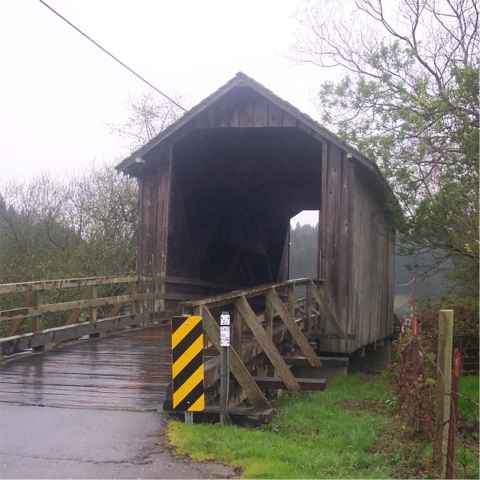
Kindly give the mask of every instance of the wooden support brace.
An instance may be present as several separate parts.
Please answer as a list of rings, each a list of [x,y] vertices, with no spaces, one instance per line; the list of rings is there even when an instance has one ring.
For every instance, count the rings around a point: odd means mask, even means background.
[[[336,329],[341,335],[345,335],[345,333],[338,321],[335,313],[329,302],[326,297],[324,290],[316,287],[313,283],[312,285],[311,292],[313,299],[318,305],[319,310],[322,315],[333,324]]]
[[[302,352],[309,362],[312,367],[320,367],[321,363],[320,359],[315,352],[302,331],[295,321],[289,310],[288,312],[283,303],[275,290],[273,290],[271,294],[271,300],[276,311],[290,332],[290,333]]]
[[[242,360],[242,344],[243,330],[243,326],[240,315],[236,309],[233,313],[232,330],[232,345],[238,354]]]
[[[270,404],[261,390],[256,383],[241,359],[236,349],[230,346],[230,366],[232,373],[238,382],[253,406],[261,410],[271,408]],[[203,319],[203,327],[208,337],[218,351],[220,351],[220,336],[219,327],[216,322],[210,311],[205,305],[200,308],[200,314]]]
[[[241,296],[235,303],[236,308],[238,309],[245,322],[252,332],[256,340],[271,362],[277,373],[289,390],[298,391],[300,390],[300,386],[280,353],[264,329],[257,320],[257,317],[244,296]]]

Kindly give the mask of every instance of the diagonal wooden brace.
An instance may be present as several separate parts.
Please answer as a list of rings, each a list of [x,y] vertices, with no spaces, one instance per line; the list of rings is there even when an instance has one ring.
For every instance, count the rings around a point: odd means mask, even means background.
[[[298,391],[300,390],[300,386],[280,353],[262,326],[258,321],[254,311],[253,311],[245,297],[241,296],[235,303],[235,306],[242,316],[245,322],[252,332],[255,339],[263,350],[271,362],[279,376],[289,390]]]
[[[265,410],[272,407],[244,364],[236,350],[230,346],[230,366],[232,373],[245,393],[248,399],[254,407],[260,410]],[[209,339],[218,351],[220,351],[220,337],[219,328],[215,320],[210,311],[206,306],[202,306],[200,313],[203,319],[203,327]]]
[[[275,289],[272,290],[270,299],[276,311],[288,329],[293,338],[312,367],[320,367],[321,363],[320,359],[317,355],[308,341],[308,340],[292,316],[288,312]]]
[[[315,284],[312,283],[311,292],[313,299],[317,304],[320,312],[326,319],[332,323],[336,330],[343,336],[345,336],[345,332],[339,323],[335,313],[328,300],[323,289],[317,288]]]

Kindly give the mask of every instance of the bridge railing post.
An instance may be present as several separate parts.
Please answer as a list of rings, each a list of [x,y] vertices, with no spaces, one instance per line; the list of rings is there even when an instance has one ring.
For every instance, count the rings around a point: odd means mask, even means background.
[[[305,325],[304,329],[308,336],[312,331],[311,317],[312,311],[312,300],[311,285],[309,281],[306,285],[305,290],[305,321],[304,325]]]
[[[136,317],[138,313],[138,303],[136,299],[136,296],[138,292],[138,280],[136,281],[131,283],[129,287],[129,292],[132,297],[131,306],[131,312],[132,316],[136,318]]]
[[[92,323],[96,323],[97,319],[97,312],[98,314],[97,306],[93,306],[91,309],[90,318],[90,322]],[[91,287],[91,294],[90,296],[92,300],[96,300],[98,297],[98,290],[96,285],[95,285]]]
[[[39,296],[39,292],[35,290],[28,290],[27,300],[28,304],[27,305],[35,310],[39,308],[38,307],[40,302]],[[35,315],[32,319],[32,329],[33,333],[38,333],[41,329],[42,323],[40,315]]]

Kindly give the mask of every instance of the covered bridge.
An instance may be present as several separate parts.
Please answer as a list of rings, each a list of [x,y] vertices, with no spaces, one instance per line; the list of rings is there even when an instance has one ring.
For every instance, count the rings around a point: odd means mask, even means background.
[[[246,75],[240,73],[120,164],[118,170],[138,178],[140,188],[139,201],[138,266],[139,274],[163,278],[161,289],[167,297],[166,308],[174,307],[174,299],[191,299],[224,291],[277,282],[288,278],[290,219],[302,210],[319,210],[317,281],[323,282],[347,341],[336,340],[333,332],[323,331],[321,350],[348,353],[391,335],[393,308],[393,263],[394,231],[388,220],[387,205],[392,196],[389,187],[375,164],[304,114]]]

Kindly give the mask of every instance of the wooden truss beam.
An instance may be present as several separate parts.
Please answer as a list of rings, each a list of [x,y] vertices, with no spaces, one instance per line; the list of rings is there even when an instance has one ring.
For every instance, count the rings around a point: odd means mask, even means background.
[[[286,308],[275,289],[272,289],[271,296],[270,298],[275,310],[284,323],[303,354],[308,360],[312,367],[320,367],[321,363],[320,359],[315,352],[302,331],[291,314]]]
[[[254,407],[261,409],[267,409],[272,407],[244,364],[236,350],[231,345],[230,350],[231,369],[232,373],[244,391],[247,397]],[[200,313],[203,318],[203,325],[209,339],[218,351],[220,351],[220,335],[218,325],[207,306],[202,306]]]
[[[235,306],[239,311],[245,322],[252,332],[256,340],[267,356],[274,367],[278,375],[289,390],[296,391],[300,391],[300,386],[280,353],[262,326],[258,321],[255,313],[244,296],[242,296],[235,302]]]
[[[314,301],[318,304],[318,307],[321,315],[332,324],[339,333],[344,337],[345,333],[338,320],[335,312],[331,306],[328,300],[324,290],[322,287],[318,288],[312,282],[310,291]]]

